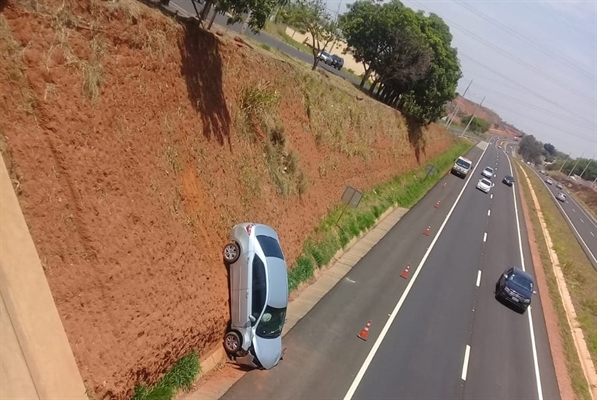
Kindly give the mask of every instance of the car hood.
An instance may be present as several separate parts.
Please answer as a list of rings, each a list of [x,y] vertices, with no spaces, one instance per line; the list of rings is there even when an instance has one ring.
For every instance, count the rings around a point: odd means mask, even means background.
[[[282,339],[281,335],[276,338],[266,339],[255,335],[253,339],[254,350],[257,358],[264,369],[270,369],[276,366],[280,360],[282,355]]]

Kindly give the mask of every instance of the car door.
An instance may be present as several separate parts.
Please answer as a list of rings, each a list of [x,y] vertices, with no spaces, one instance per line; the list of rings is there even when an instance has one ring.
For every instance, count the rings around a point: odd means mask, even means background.
[[[248,252],[241,255],[241,259],[231,266],[230,273],[230,289],[231,323],[233,327],[240,328],[246,328],[251,325],[249,323],[250,304],[249,297],[250,287],[249,283],[251,279],[251,267],[254,256],[254,252]]]

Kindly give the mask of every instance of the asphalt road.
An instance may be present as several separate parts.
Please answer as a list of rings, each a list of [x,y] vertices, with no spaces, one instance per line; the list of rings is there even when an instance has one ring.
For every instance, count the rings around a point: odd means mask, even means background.
[[[245,35],[248,37],[285,53],[292,57],[312,65],[313,61],[313,57],[264,32],[256,34],[247,29]],[[170,5],[192,16],[196,16],[196,12],[194,8],[191,0],[171,0]],[[357,85],[360,84],[360,80],[342,70],[339,71],[323,63],[318,63],[319,67],[329,72],[339,76]],[[227,16],[218,13],[215,19],[215,23],[240,34],[242,27],[241,23],[227,25]],[[195,4],[200,11],[204,5],[195,3]]]
[[[538,399],[559,397],[558,390],[541,308],[540,293],[534,298],[530,313],[519,315],[496,301],[493,294],[495,281],[508,265],[522,265],[521,257],[523,253],[526,269],[532,272],[524,221],[520,220],[521,252],[519,243],[513,189],[501,184],[502,172],[509,171],[509,163],[504,153],[491,144],[469,182],[448,174],[416,205],[402,219],[284,338],[285,359],[271,371],[252,371],[235,384],[222,399],[330,399],[471,398]],[[488,195],[474,189],[482,168],[497,163],[496,187]],[[361,341],[356,336],[368,320],[372,321],[368,341]],[[482,150],[476,147],[467,155],[476,162],[481,156]],[[400,274],[407,264],[411,266],[408,280],[402,279]],[[470,350],[464,380],[463,367],[467,344]],[[422,235],[428,224],[432,228],[429,236]],[[540,394],[538,388],[537,369],[540,373]],[[440,199],[440,208],[433,208]]]
[[[597,224],[593,217],[585,211],[584,207],[580,205],[566,189],[559,189],[556,187],[557,181],[552,185],[546,184],[546,176],[541,175],[534,167],[533,170],[540,178],[551,194],[553,199],[564,216],[587,255],[593,266],[597,269]],[[562,191],[567,194],[567,198],[565,202],[558,201],[555,196]]]

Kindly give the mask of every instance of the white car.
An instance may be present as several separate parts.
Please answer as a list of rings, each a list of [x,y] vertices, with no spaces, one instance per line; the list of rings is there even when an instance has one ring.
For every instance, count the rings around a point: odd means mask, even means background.
[[[546,181],[547,184],[551,185],[555,182],[550,178],[547,178]]]
[[[486,168],[482,171],[482,175],[486,177],[487,178],[492,178],[494,175],[494,171],[491,167],[487,166],[489,167],[484,167]]]
[[[559,201],[564,202],[566,201],[566,195],[564,193],[560,192],[556,197]]]
[[[476,188],[486,193],[488,193],[493,185],[493,183],[486,178],[483,178],[479,180],[476,186]]]

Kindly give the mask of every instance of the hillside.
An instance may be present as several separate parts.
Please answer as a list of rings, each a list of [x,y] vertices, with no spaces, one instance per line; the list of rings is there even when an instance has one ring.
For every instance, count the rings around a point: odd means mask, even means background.
[[[417,168],[449,148],[456,140],[435,124],[419,133],[409,132],[400,113],[367,98],[342,79],[300,65],[277,53],[251,48],[241,41],[203,31],[192,22],[181,23],[135,0],[40,0],[3,1],[0,17],[0,146],[80,370],[92,398],[128,398],[139,381],[152,383],[175,361],[195,348],[202,356],[219,346],[228,320],[228,291],[226,271],[221,261],[221,249],[233,224],[248,220],[269,223],[279,231],[290,266],[294,263],[305,241],[325,214],[338,203],[346,184],[365,191],[382,182]]]
[[[506,123],[496,112],[482,105],[477,112],[476,116],[487,121],[491,124],[490,132],[493,134],[506,137],[512,137],[523,136],[523,133],[510,124]],[[478,104],[459,95],[455,100],[448,104],[446,108],[447,114],[450,115],[458,105],[458,110],[457,115],[454,120],[455,123],[460,123],[462,118],[473,115]]]

